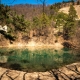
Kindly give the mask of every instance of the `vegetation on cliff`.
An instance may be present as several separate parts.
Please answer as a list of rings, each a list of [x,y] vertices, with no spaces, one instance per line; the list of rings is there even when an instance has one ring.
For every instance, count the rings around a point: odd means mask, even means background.
[[[36,40],[34,41],[40,41],[44,43],[48,42],[52,44],[52,43],[56,42],[57,39],[58,41],[58,37],[63,37],[65,41],[66,40],[72,40],[73,36],[77,34],[77,30],[79,29],[79,24],[80,20],[78,20],[78,18],[76,14],[76,11],[72,3],[74,3],[67,2],[71,4],[70,5],[69,14],[65,14],[65,13],[59,11],[60,8],[63,7],[63,4],[67,3],[65,2],[61,3],[58,3],[51,5],[46,6],[45,4],[41,5],[31,5],[27,4],[23,5],[7,6],[2,4],[0,4],[0,25],[5,26],[3,25],[7,25],[8,27],[8,32],[5,32],[0,30],[0,33],[6,38],[10,40],[11,41],[15,41],[21,39],[26,41],[27,42],[29,41],[27,40],[33,39],[35,38]],[[75,37],[77,38],[76,35]],[[24,11],[23,9],[24,7]],[[45,40],[47,41],[44,41]]]

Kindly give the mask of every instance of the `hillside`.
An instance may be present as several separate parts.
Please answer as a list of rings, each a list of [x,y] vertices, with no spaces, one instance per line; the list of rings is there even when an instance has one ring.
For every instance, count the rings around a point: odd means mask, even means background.
[[[1,5],[1,9],[0,24],[3,28],[5,24],[6,26],[7,24],[7,32],[0,30],[0,42],[1,40],[0,44],[1,44],[0,46],[5,46],[3,45],[7,46],[8,44],[13,46],[17,45],[19,46],[34,45],[32,46],[36,45],[39,46],[43,45],[41,46],[48,45],[52,46],[54,45],[58,47],[59,45],[62,46],[62,45],[65,41],[69,42],[69,39],[70,41],[73,37],[73,33],[75,35],[77,34],[77,30],[79,30],[79,21],[77,21],[77,24],[75,19],[76,15],[75,17],[76,13],[75,15],[74,13],[76,9],[79,19],[80,17],[80,9],[79,11],[80,5],[74,5],[74,7],[73,6],[72,4],[73,11],[71,13],[75,16],[68,15],[62,14],[64,13],[59,13],[59,11],[64,11],[62,12],[68,13],[69,7],[61,6],[64,4],[62,3],[58,3],[56,4],[44,6],[44,13],[43,10],[43,6],[41,5],[31,5],[27,4],[23,5],[16,5],[12,6],[8,7],[10,6]],[[4,42],[9,43],[5,45]],[[77,37],[79,38],[79,36],[78,36],[74,38],[78,39],[77,38]],[[69,5],[66,6],[70,6],[70,4],[68,3]],[[79,41],[79,39],[77,40]],[[74,8],[75,7],[75,10]],[[70,17],[72,18],[69,18]]]
[[[11,10],[15,11],[16,13],[20,15],[24,15],[25,19],[29,19],[30,20],[35,17],[40,15],[41,13],[42,15],[42,5],[37,5],[25,4],[20,4],[22,5],[18,5],[10,6]],[[46,11],[47,10],[48,10],[46,5],[45,8],[45,13]],[[48,8],[49,8],[49,7],[48,6]]]
[[[77,13],[79,20],[80,18],[80,5],[74,5],[74,7]],[[58,11],[63,12],[68,14],[70,12],[68,12],[70,7],[65,7],[63,8],[62,8]]]

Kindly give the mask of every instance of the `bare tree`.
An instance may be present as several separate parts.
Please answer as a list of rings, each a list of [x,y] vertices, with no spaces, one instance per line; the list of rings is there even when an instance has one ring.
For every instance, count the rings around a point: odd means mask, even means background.
[[[36,0],[39,1],[42,3],[43,7],[43,16],[45,12],[45,10],[46,0]]]

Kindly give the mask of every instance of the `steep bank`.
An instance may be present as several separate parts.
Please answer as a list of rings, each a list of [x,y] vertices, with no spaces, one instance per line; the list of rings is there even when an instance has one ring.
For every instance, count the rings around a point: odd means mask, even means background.
[[[16,32],[18,33],[13,35],[16,35],[16,39],[14,41],[9,39],[8,38],[7,40],[3,34],[0,34],[1,35],[0,40],[1,38],[0,44],[1,42],[0,46],[5,47],[26,47],[24,46],[28,47],[26,46],[31,47],[31,46],[34,47],[43,47],[41,46],[45,47],[43,46],[52,47],[57,49],[61,48],[59,49],[63,48],[62,42],[63,44],[64,40],[62,36],[62,35],[57,36],[59,35],[57,35],[58,31],[59,30],[57,30],[53,27],[51,28],[47,28],[40,31],[41,30],[34,29],[36,30],[31,30],[27,33],[23,34],[22,32]]]
[[[51,47],[55,49],[61,49],[64,47],[72,48],[70,47],[77,49],[75,48],[79,48],[80,45],[78,44],[80,44],[79,39],[80,41],[80,36],[78,35],[79,36],[75,36],[80,33],[79,32],[80,29],[77,30],[75,34],[72,38],[73,39],[68,40],[64,40],[62,36],[63,35],[57,36],[56,37],[57,33],[57,30],[54,30],[54,28],[49,29],[51,30],[48,29],[48,32],[50,33],[46,33],[41,31],[39,35],[39,32],[37,31],[31,31],[27,34],[23,35],[25,34],[19,33],[16,35],[17,37],[15,41],[10,40],[5,38],[5,36],[1,34],[0,35],[0,47],[16,47],[20,48],[29,47],[27,48],[35,47],[35,49],[41,47],[47,48],[50,47],[51,49]]]

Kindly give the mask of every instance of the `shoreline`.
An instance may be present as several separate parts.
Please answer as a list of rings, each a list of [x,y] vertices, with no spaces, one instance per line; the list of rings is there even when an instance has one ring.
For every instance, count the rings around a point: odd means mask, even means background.
[[[34,48],[34,50],[43,48],[47,49],[45,48],[51,48],[59,50],[63,48],[64,46],[60,43],[48,44],[44,44],[40,43],[42,44],[35,43],[34,45],[32,44],[27,44],[21,43],[18,43],[14,44],[10,44],[6,46],[0,46],[0,48],[28,48],[33,50]]]
[[[24,72],[22,71],[12,70],[0,67],[0,77],[1,75],[0,79],[2,80],[6,80],[5,79],[7,80],[9,79],[22,80],[79,80],[80,78],[80,74],[79,76],[80,72],[80,62],[76,62],[78,63],[73,63],[65,66],[58,69],[53,69],[49,71],[43,72],[31,72],[31,73],[26,71]]]

